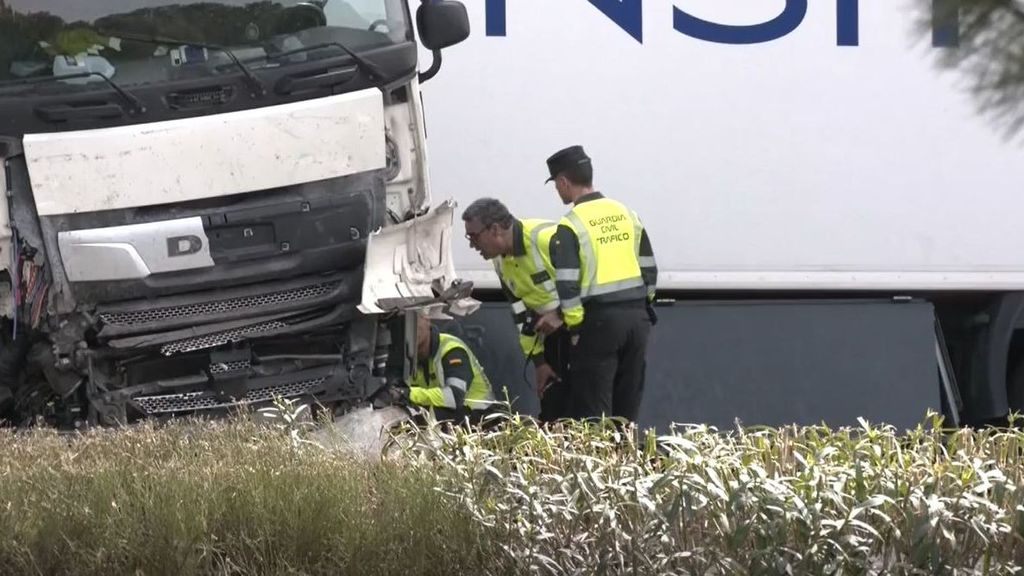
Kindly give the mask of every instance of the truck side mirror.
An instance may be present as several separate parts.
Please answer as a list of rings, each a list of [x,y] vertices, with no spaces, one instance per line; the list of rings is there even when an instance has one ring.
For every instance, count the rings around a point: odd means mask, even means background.
[[[422,44],[431,51],[437,51],[458,44],[470,36],[470,25],[466,9],[462,2],[451,0],[424,0],[417,10],[416,16],[418,29]]]

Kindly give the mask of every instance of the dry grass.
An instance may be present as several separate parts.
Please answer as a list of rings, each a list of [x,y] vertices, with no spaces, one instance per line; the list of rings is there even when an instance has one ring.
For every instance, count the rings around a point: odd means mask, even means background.
[[[14,574],[106,574],[452,574],[477,566],[480,537],[470,519],[434,490],[430,472],[387,462],[368,462],[296,442],[290,434],[242,421],[228,424],[181,423],[162,429],[146,427],[125,431],[97,431],[72,439],[45,432],[0,434],[0,572]]]
[[[245,420],[216,424],[179,423],[160,429],[150,426],[124,431],[97,431],[69,439],[49,432],[0,432],[0,573],[13,574],[768,574],[1015,574],[1024,560],[1024,434],[1013,430],[947,431],[935,420],[903,435],[888,427],[747,429],[725,432],[691,426],[665,436],[622,434],[615,426],[575,424],[544,431],[528,420],[512,417],[488,432],[432,427],[402,431],[386,458],[366,461],[309,443],[293,421],[273,429]]]

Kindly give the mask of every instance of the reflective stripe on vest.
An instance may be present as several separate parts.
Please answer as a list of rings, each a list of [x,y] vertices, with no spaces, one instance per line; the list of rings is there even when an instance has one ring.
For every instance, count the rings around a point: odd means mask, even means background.
[[[516,297],[522,300],[527,308],[541,314],[557,309],[559,304],[556,286],[551,273],[553,268],[545,262],[541,238],[542,233],[549,230],[547,237],[548,243],[555,230],[557,223],[541,220],[522,220],[521,223],[523,231],[523,241],[528,257],[498,257],[493,260],[496,273],[500,276]],[[525,271],[520,270],[518,274],[512,262],[517,262]]]
[[[491,406],[495,401],[491,385],[478,360],[466,344],[456,337],[445,333],[440,333],[438,350],[432,359],[430,374],[424,375],[422,369],[418,369],[412,380],[412,385],[427,388],[441,388],[447,391],[448,381],[441,382],[444,372],[442,361],[445,355],[454,350],[460,349],[465,351],[470,360],[473,377],[472,381],[468,383],[454,381],[459,379],[452,378],[453,384],[461,388],[460,383],[467,388],[463,391],[465,395],[464,405],[472,409],[482,409]],[[446,400],[453,397],[445,396]]]
[[[536,274],[543,274],[546,279],[540,283],[540,287],[544,289],[554,301],[544,306],[548,309],[537,309],[538,312],[543,313],[554,309],[558,307],[558,299],[557,290],[553,279],[545,266],[540,245],[540,236],[541,232],[557,225],[553,222],[546,222],[535,226],[534,226],[530,234],[531,242],[530,252],[532,253]]]
[[[579,277],[582,301],[597,296],[644,287],[639,260],[639,247],[643,229],[636,215],[619,202],[606,198],[601,198],[576,205],[564,218],[564,222],[575,231],[579,244],[581,268]]]

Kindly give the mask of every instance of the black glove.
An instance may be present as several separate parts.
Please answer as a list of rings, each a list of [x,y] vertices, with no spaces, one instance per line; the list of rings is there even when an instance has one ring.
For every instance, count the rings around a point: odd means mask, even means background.
[[[409,387],[404,387],[393,386],[388,389],[388,397],[391,403],[391,404],[404,406],[409,404]]]
[[[647,313],[652,326],[656,325],[658,321],[658,316],[652,303],[647,301],[646,306]]]

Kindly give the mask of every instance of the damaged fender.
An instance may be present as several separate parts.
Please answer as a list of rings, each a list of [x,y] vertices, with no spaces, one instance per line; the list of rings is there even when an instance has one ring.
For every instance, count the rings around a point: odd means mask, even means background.
[[[435,317],[445,312],[461,316],[470,314],[480,307],[480,303],[469,296],[472,286],[472,282],[461,282],[456,278],[451,250],[451,242],[455,204],[454,200],[447,200],[428,213],[405,222],[378,230],[369,236],[367,244],[366,261],[360,309],[364,314],[371,314],[418,309],[427,310]]]

